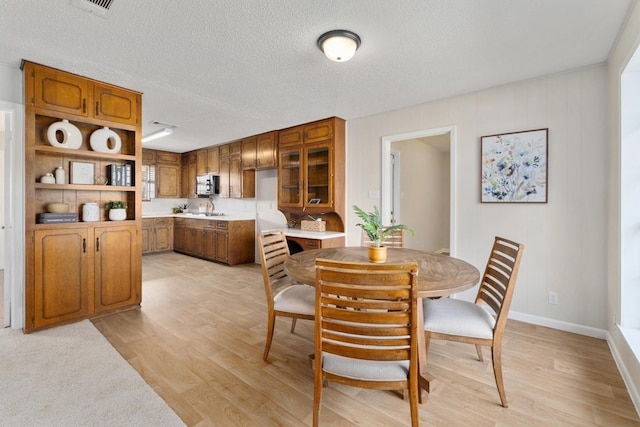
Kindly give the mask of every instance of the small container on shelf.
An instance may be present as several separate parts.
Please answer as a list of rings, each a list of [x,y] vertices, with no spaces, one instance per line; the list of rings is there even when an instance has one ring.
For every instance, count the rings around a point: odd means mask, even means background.
[[[55,183],[58,184],[65,184],[66,182],[66,174],[65,170],[61,167],[57,167],[55,170]]]
[[[87,222],[93,222],[99,220],[99,208],[97,203],[85,203],[83,206],[82,217],[82,221]]]

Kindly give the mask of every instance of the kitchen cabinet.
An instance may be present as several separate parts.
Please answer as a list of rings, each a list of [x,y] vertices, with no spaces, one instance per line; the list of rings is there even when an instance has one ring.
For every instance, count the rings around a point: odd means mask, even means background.
[[[174,251],[230,265],[255,262],[255,220],[213,220],[205,218],[198,219],[176,218],[174,230]]]
[[[93,176],[106,175],[108,165],[130,165],[135,172],[142,171],[141,136],[139,118],[141,114],[141,94],[29,62],[23,61],[25,99],[25,333],[71,320],[91,317],[100,312],[137,306],[140,302],[141,288],[141,270],[133,267],[141,263],[141,204],[142,196],[141,173],[136,173],[130,186],[87,183],[73,183],[70,172],[72,163],[79,162],[91,167]],[[80,146],[75,149],[49,144],[46,131],[52,124],[66,119],[80,131],[81,139]],[[106,153],[93,150],[88,142],[95,131],[107,126],[121,138],[121,147],[118,153]],[[66,223],[40,223],[40,214],[47,212],[50,203],[67,203],[70,213],[76,213],[75,221]],[[124,201],[127,205],[127,215],[124,221],[109,221],[104,207],[108,201]],[[110,281],[114,275],[100,266],[110,266],[124,253],[129,267],[123,266],[122,271],[127,274],[127,282]],[[84,203],[96,203],[101,207],[98,222],[80,222]],[[59,167],[65,170],[65,184],[40,183],[40,177]],[[124,252],[114,255],[116,244]],[[120,286],[126,286],[128,290],[123,292]]]
[[[207,148],[207,162],[208,174],[212,174],[215,175],[219,174],[219,148],[216,146]]]
[[[277,131],[273,131],[264,133],[257,136],[256,159],[256,169],[260,170],[263,169],[271,169],[277,167]]]
[[[248,172],[243,174],[242,163],[242,141],[237,141],[232,143],[219,145],[220,164],[219,172],[220,180],[220,192],[219,197],[224,198],[251,198],[255,197],[255,173]]]
[[[89,227],[69,227],[61,229],[39,229],[34,232],[33,259],[33,276],[31,280],[33,302],[26,301],[30,317],[29,328],[46,326],[72,319],[84,317],[90,313],[89,299],[90,290],[88,277],[90,257],[87,248]]]
[[[142,253],[145,254],[173,250],[174,233],[173,218],[167,217],[169,218],[146,218],[142,220]]]
[[[197,175],[196,152],[189,152],[182,155],[181,186],[181,194],[183,198],[196,198],[196,177]]]
[[[95,227],[95,275],[94,292],[95,304],[94,309],[96,313],[128,306],[141,303],[141,290],[138,284],[138,279],[141,275],[140,243],[138,237],[138,229],[134,226],[122,226],[118,227]]]
[[[243,170],[248,170],[252,169],[257,170],[275,168],[277,163],[277,150],[276,143],[277,131],[269,132],[243,139],[242,142],[242,166]]]
[[[257,163],[256,159],[257,139],[256,135],[248,138],[244,138],[242,141],[242,169],[255,169]]]
[[[289,245],[290,251],[293,254],[301,251],[325,248],[340,247],[344,247],[344,237],[339,237],[328,239],[318,239],[299,237],[287,236],[286,238]]]
[[[307,213],[334,212],[344,218],[344,120],[335,117],[279,131],[278,205],[279,209],[300,216],[303,210]]]
[[[150,191],[149,198],[179,198],[181,195],[181,155],[177,153],[156,150],[142,149],[142,161],[146,171],[143,184],[149,186]]]
[[[37,108],[58,112],[71,114],[86,118],[94,118],[100,121],[105,121],[133,125],[138,124],[139,110],[139,94],[131,91],[37,64],[24,61],[23,66],[26,72],[25,77],[33,80],[32,92],[28,94],[32,105]]]

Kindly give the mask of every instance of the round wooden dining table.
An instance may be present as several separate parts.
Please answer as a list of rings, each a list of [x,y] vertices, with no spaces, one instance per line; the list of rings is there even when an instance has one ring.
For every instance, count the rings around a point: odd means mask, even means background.
[[[387,248],[387,263],[418,262],[418,298],[425,298],[443,297],[470,289],[479,282],[480,276],[478,269],[464,260],[436,253],[405,248]],[[340,248],[325,248],[300,252],[290,256],[285,262],[285,269],[293,279],[311,286],[315,285],[315,260],[319,258],[351,262],[368,262],[368,247],[344,247]],[[419,343],[419,355],[420,383],[421,387],[429,393],[435,379],[427,370],[427,356],[424,341],[424,334],[420,333],[418,337]],[[418,324],[424,324],[422,308],[422,304],[418,306]]]

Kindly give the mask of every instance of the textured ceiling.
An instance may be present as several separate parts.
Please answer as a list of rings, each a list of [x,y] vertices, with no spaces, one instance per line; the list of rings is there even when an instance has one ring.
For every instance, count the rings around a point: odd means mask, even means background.
[[[154,120],[179,125],[174,134],[144,146],[181,152],[334,115],[347,120],[605,61],[634,0],[327,0],[321,1],[275,0],[200,1],[176,0],[115,0],[105,20],[72,7],[69,0],[0,0],[0,63],[18,68],[22,58],[143,92],[143,135],[160,128],[149,123]],[[316,39],[327,30],[342,28],[352,30],[362,37],[362,45],[351,62],[333,64],[316,48]]]

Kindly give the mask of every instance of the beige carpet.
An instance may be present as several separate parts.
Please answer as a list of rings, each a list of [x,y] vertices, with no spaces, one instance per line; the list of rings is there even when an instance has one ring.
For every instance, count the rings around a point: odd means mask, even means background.
[[[0,329],[0,426],[183,426],[182,421],[120,355],[89,321],[85,321],[27,335],[18,330]]]

